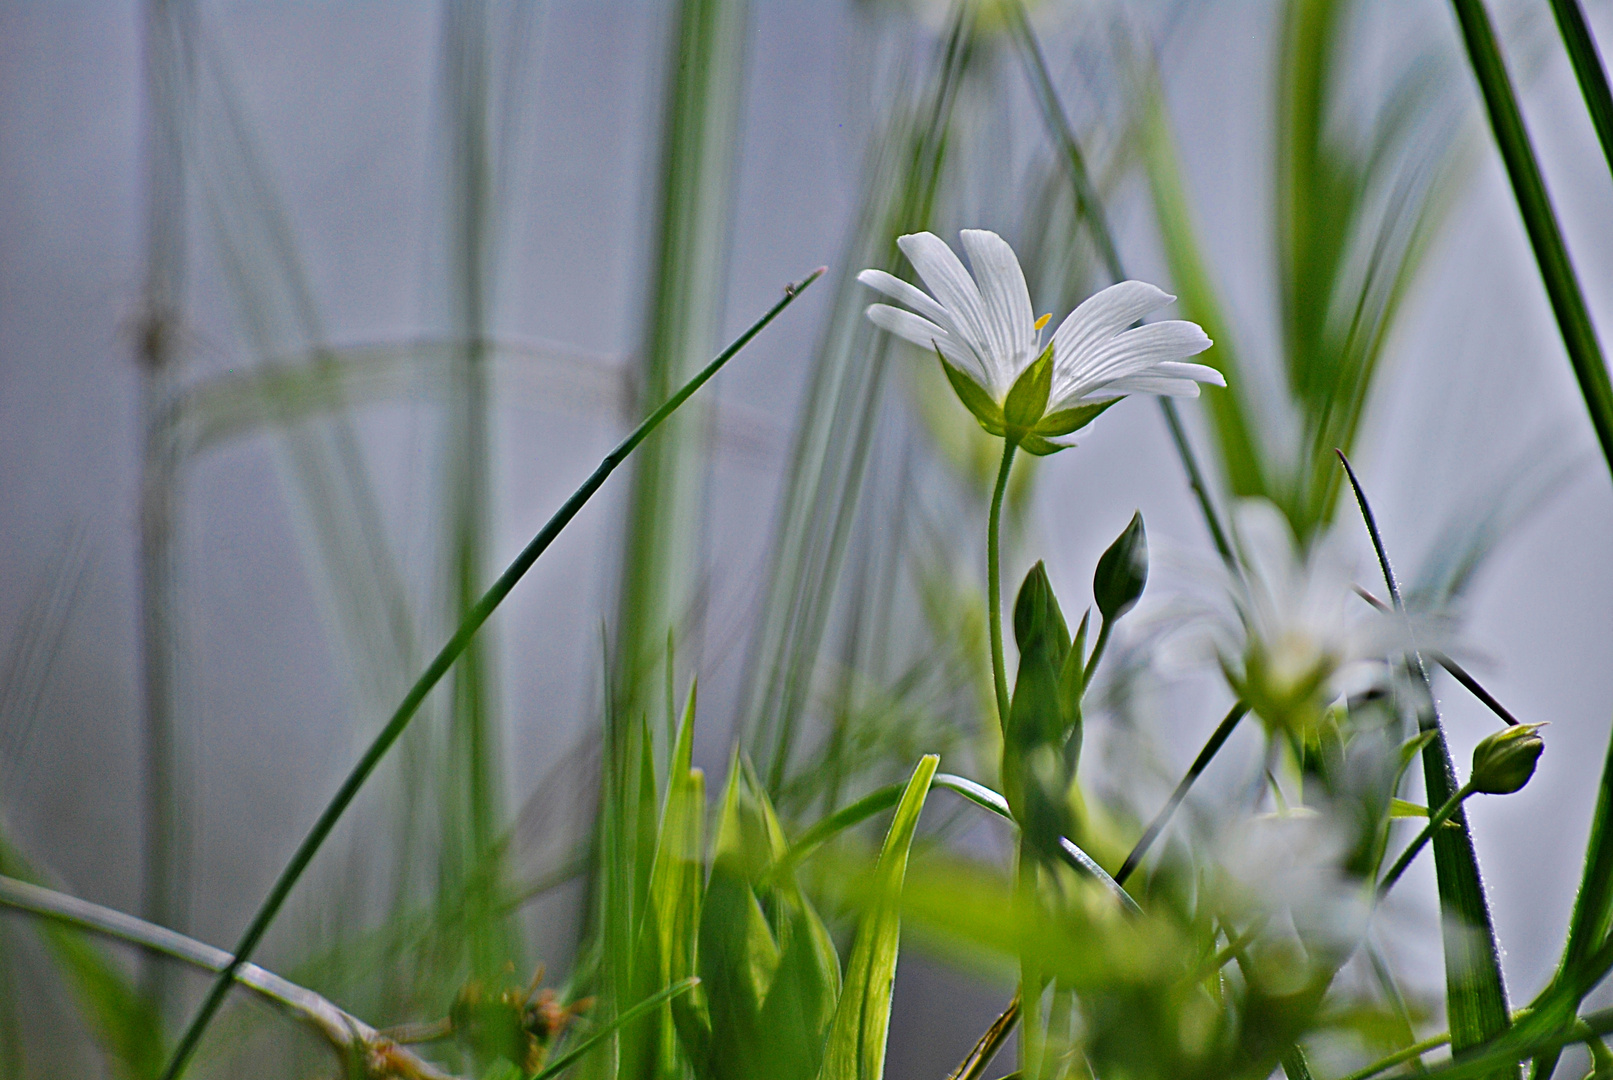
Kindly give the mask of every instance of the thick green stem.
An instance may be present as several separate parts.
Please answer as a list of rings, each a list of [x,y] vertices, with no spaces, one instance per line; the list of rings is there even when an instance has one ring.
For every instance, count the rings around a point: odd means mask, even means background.
[[[1001,620],[1000,549],[1000,522],[1002,505],[1017,444],[1005,440],[1003,455],[989,510],[987,545],[988,579],[989,634],[995,696],[1001,728],[1006,732],[1008,726],[1010,703],[1004,655]]]
[[[1431,816],[1425,828],[1405,849],[1379,883],[1377,894],[1380,899],[1390,890],[1423,847],[1450,818],[1465,799],[1474,793],[1475,789],[1469,784],[1462,787],[1436,811]]]

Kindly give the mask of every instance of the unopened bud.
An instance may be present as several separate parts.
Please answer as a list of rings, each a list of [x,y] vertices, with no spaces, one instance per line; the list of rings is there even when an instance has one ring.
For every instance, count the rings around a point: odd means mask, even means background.
[[[1476,791],[1488,794],[1508,794],[1521,790],[1532,776],[1545,745],[1537,730],[1544,724],[1518,724],[1484,738],[1474,749],[1470,786]]]
[[[1110,622],[1126,613],[1137,603],[1144,589],[1148,573],[1148,556],[1146,535],[1141,514],[1136,512],[1127,527],[1098,560],[1093,585],[1096,603],[1104,619]]]

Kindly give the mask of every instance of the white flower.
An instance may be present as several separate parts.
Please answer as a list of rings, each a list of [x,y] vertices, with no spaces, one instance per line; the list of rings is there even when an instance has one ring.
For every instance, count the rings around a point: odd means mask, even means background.
[[[1233,506],[1234,535],[1243,572],[1231,588],[1236,623],[1225,628],[1217,644],[1221,663],[1236,691],[1269,728],[1305,731],[1319,719],[1322,708],[1340,697],[1381,685],[1389,670],[1388,659],[1412,649],[1412,626],[1406,617],[1376,612],[1354,594],[1349,573],[1334,551],[1321,543],[1301,553],[1286,518],[1266,499],[1243,499]],[[1419,625],[1432,629],[1435,624],[1420,620]]]
[[[913,310],[878,303],[867,308],[867,316],[877,325],[921,347],[938,351],[951,381],[966,405],[988,431],[1014,439],[1034,453],[1051,453],[1064,445],[1051,440],[1074,432],[1118,399],[1133,393],[1196,397],[1201,381],[1224,387],[1222,375],[1209,366],[1181,362],[1213,344],[1197,324],[1176,319],[1132,327],[1142,316],[1176,299],[1150,284],[1129,279],[1090,296],[1061,323],[1045,347],[1040,333],[1050,317],[1035,318],[1022,270],[1012,249],[998,234],[983,230],[962,230],[961,237],[974,277],[944,241],[928,232],[900,236],[898,245],[930,290],[929,294],[877,268],[863,271],[858,279]]]

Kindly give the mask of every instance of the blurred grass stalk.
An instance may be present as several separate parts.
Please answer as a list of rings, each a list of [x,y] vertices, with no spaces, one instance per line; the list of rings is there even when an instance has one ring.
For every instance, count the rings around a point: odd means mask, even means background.
[[[184,296],[187,232],[185,225],[185,172],[178,106],[190,86],[183,27],[189,15],[187,0],[148,0],[144,7],[146,243],[143,318],[137,345],[143,442],[139,497],[139,587],[142,687],[143,819],[142,913],[147,921],[183,932],[189,925],[191,793],[195,782],[182,746],[176,703],[178,652],[174,540],[178,520],[179,478],[175,449],[166,419],[178,386],[176,344]],[[161,1018],[173,1012],[171,971],[161,960],[149,956],[142,965],[142,990],[153,1013]]]
[[[704,363],[718,345],[727,290],[734,179],[746,64],[747,0],[681,0],[673,15],[666,56],[665,92],[647,306],[635,391],[637,412],[663,400]],[[659,698],[659,688],[674,678],[667,634],[674,630],[689,663],[697,660],[704,573],[700,555],[706,527],[706,485],[710,468],[711,405],[694,402],[645,442],[635,462],[623,539],[616,632],[613,716],[628,724]],[[608,752],[620,751],[620,731],[608,744]]]

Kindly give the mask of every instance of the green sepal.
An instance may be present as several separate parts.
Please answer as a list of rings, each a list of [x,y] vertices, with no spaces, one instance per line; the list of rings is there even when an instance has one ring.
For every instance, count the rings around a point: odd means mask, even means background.
[[[1045,415],[1033,428],[1034,434],[1046,437],[1057,437],[1070,434],[1082,428],[1123,398],[1115,398],[1106,401],[1082,405]]]
[[[1133,517],[1126,528],[1100,557],[1094,575],[1093,590],[1096,603],[1105,622],[1111,622],[1128,612],[1141,597],[1148,575],[1148,556],[1146,534],[1140,510]]]
[[[1018,441],[1019,447],[1029,453],[1038,456],[1047,456],[1072,447],[1070,445],[1055,443],[1032,432],[1021,436]]]
[[[994,401],[988,393],[968,376],[953,366],[937,350],[937,357],[945,376],[964,405],[988,433],[1000,437],[1006,435],[1006,425],[1002,408]]]
[[[1053,367],[1053,348],[1050,342],[1037,359],[1021,373],[1008,393],[1002,411],[1010,436],[1018,440],[1042,420],[1049,400]]]

